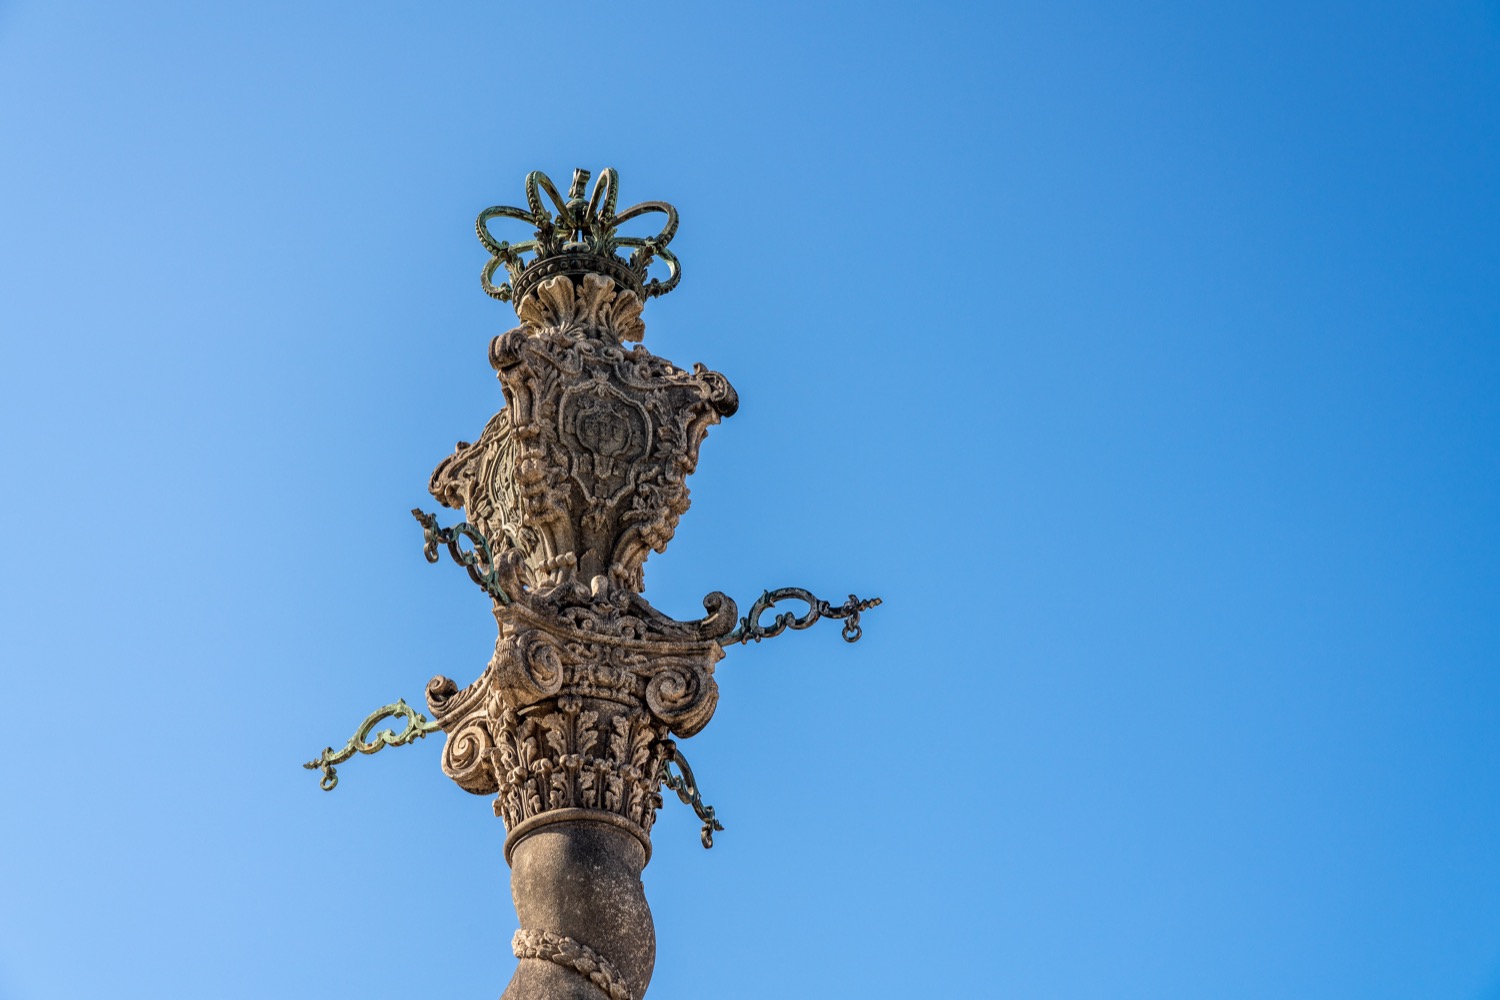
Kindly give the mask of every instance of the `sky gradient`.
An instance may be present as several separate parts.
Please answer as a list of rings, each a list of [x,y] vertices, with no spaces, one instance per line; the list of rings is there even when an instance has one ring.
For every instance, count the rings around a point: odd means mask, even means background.
[[[454,565],[427,566],[413,519],[432,468],[503,403],[485,349],[516,318],[479,290],[478,210],[519,201],[526,172],[619,169],[622,203],[664,198],[679,207],[683,284],[644,311],[650,350],[727,374],[742,410],[709,434],[676,542],[646,564],[647,599],[684,619],[716,588],[747,604],[766,586],[885,597],[852,647],[829,625],[728,653],[716,720],[683,747],[727,830],[704,852],[688,808],[667,803],[644,878],[661,942],[651,998],[902,997],[1500,999],[1500,3],[794,4],[0,3],[0,515],[9,539],[0,582],[0,674],[10,748],[0,767],[0,998],[498,996],[514,965],[502,824],[440,773],[438,738],[348,762],[332,795],[299,766],[385,701],[419,701],[429,676],[476,677],[495,636],[484,598]]]

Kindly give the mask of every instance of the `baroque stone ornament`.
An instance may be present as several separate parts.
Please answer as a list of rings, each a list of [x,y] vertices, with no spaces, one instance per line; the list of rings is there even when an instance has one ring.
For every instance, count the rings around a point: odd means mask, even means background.
[[[493,339],[488,352],[506,402],[471,443],[463,442],[433,472],[428,488],[437,502],[464,515],[452,528],[418,509],[427,560],[437,562],[442,545],[490,597],[499,636],[481,676],[465,686],[443,676],[433,678],[425,692],[433,723],[400,701],[369,716],[342,750],[327,749],[305,767],[322,770],[325,790],[336,785],[335,763],[443,730],[442,771],[468,792],[489,796],[508,833],[503,847],[520,925],[512,944],[520,964],[502,1000],[641,1000],[656,960],[654,930],[639,876],[652,852],[651,832],[665,785],[698,814],[705,848],[723,828],[676,742],[704,729],[720,697],[713,671],[728,647],[808,627],[821,618],[841,620],[847,642],[861,635],[860,614],[881,602],[853,597],[837,607],[797,587],[766,591],[741,619],[735,602],[717,591],[706,595],[702,619],[676,622],[641,598],[645,559],[665,550],[690,502],[686,484],[708,429],[737,410],[738,399],[727,378],[700,365],[682,369],[641,347],[643,301],[675,288],[681,268],[668,246],[677,228],[677,212],[665,202],[644,202],[617,213],[618,175],[608,168],[585,199],[589,173],[579,169],[565,199],[541,171],[525,178],[527,207],[492,206],[477,218],[479,238],[491,256],[481,275],[486,293],[514,304],[521,325]],[[513,244],[496,239],[488,225],[501,218],[530,223],[535,238]],[[653,213],[667,220],[655,237],[621,237],[620,224]],[[394,716],[407,720],[405,731],[368,734],[379,720]],[[785,599],[805,603],[806,612],[764,615]],[[666,280],[648,275],[658,260],[667,268]],[[510,281],[492,284],[501,265]]]

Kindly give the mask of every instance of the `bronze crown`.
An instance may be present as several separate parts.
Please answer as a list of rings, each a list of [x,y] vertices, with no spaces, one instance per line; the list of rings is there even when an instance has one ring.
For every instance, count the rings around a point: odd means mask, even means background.
[[[484,292],[499,300],[519,304],[540,281],[559,275],[578,277],[592,272],[612,279],[618,287],[629,289],[643,300],[670,292],[680,280],[680,263],[667,247],[678,228],[676,208],[663,201],[640,202],[617,214],[618,173],[612,168],[604,169],[586,202],[583,195],[591,172],[576,168],[566,201],[545,173],[533,170],[524,180],[528,207],[494,206],[481,211],[476,222],[477,237],[492,255],[481,273]],[[490,219],[515,218],[534,225],[536,238],[515,243],[495,240],[487,227]],[[649,237],[621,237],[615,232],[620,224],[654,211],[668,216],[660,233]],[[660,258],[670,270],[666,280],[648,279],[647,272],[653,258]],[[510,280],[496,287],[491,280],[501,263],[507,268]],[[541,195],[545,193],[557,209],[555,217],[545,208]],[[633,248],[627,260],[616,255],[617,248]],[[522,253],[534,253],[528,260]]]

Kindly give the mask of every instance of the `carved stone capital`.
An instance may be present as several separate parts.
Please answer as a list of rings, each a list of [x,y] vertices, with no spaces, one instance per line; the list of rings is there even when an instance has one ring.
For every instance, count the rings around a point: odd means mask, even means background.
[[[678,623],[665,618],[632,593],[615,599],[556,608],[521,600],[494,608],[500,631],[493,657],[481,677],[462,691],[449,678],[436,678],[428,685],[428,702],[437,722],[449,735],[443,758],[444,771],[470,793],[497,795],[496,808],[514,837],[536,827],[544,815],[561,810],[598,809],[621,818],[649,851],[649,833],[660,801],[661,771],[669,735],[688,737],[700,731],[711,719],[719,698],[713,668],[724,652],[716,638],[735,614],[733,602],[718,594],[704,601],[711,614],[697,623]]]

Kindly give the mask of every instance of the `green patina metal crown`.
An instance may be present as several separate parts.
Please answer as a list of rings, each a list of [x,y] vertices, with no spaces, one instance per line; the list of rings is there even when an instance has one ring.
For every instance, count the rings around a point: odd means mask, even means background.
[[[680,280],[680,263],[667,247],[678,228],[676,208],[663,201],[644,201],[615,214],[619,176],[614,168],[605,168],[586,201],[583,196],[591,172],[576,168],[566,201],[545,173],[533,170],[525,179],[527,209],[496,205],[481,212],[476,221],[477,236],[492,256],[482,271],[482,285],[487,295],[518,304],[543,280],[556,276],[604,275],[643,299],[669,293]],[[495,240],[487,225],[495,218],[515,218],[533,225],[536,238],[515,243]],[[617,236],[618,225],[652,212],[664,214],[668,220],[658,235],[647,237]],[[648,279],[647,271],[654,258],[660,258],[670,270],[666,280]],[[491,281],[499,265],[504,264],[511,279],[497,287]],[[547,210],[541,196],[545,192],[557,210],[555,216]],[[628,258],[619,257],[616,249],[633,248]]]

